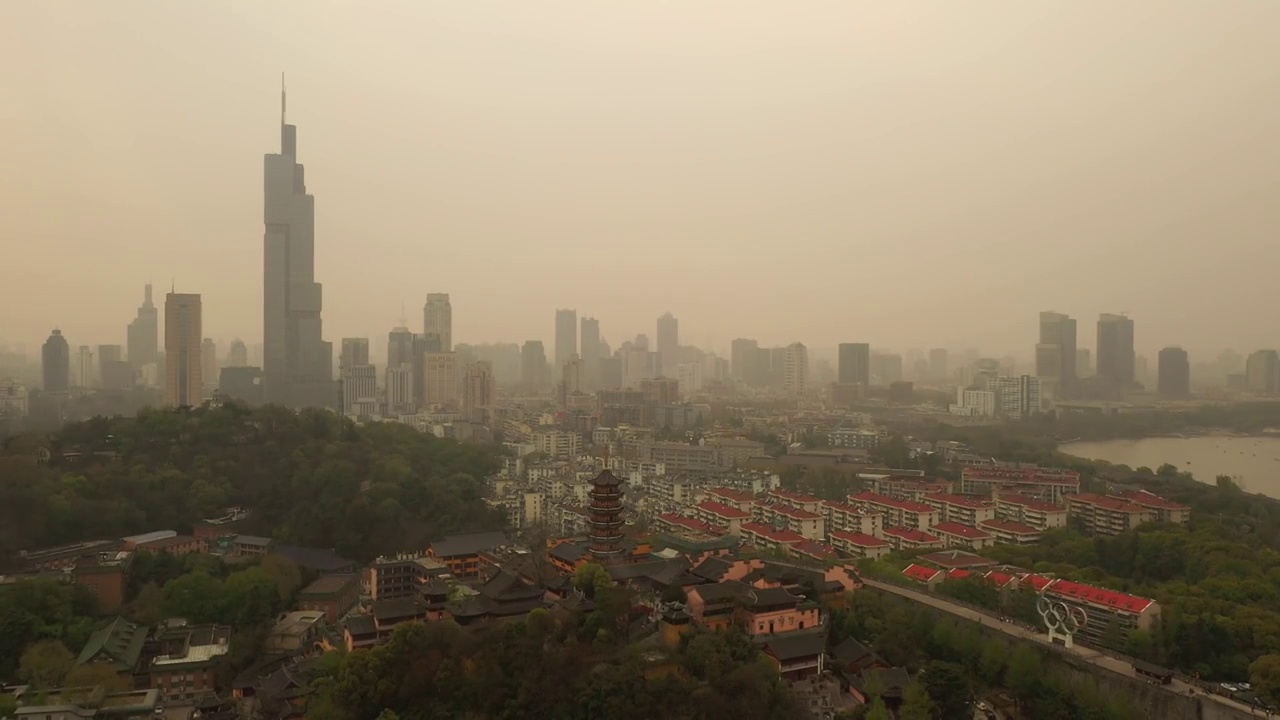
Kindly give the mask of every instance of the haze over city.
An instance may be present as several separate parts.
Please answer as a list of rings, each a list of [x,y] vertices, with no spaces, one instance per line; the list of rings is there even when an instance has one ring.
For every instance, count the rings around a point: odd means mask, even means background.
[[[0,288],[0,335],[33,351],[56,325],[75,343],[119,343],[147,282],[203,295],[204,334],[220,341],[262,338],[262,153],[276,152],[280,71],[287,73],[289,113],[316,206],[316,280],[324,285],[324,337],[383,336],[405,308],[412,327],[427,292],[451,293],[456,342],[551,340],[556,306],[595,316],[615,347],[671,309],[688,341],[724,353],[735,336],[829,348],[852,338],[885,347],[980,347],[985,354],[1031,356],[1039,310],[1056,309],[1088,322],[1100,312],[1126,312],[1137,321],[1140,352],[1180,343],[1196,357],[1273,345],[1275,326],[1266,300],[1280,232],[1280,172],[1273,135],[1280,123],[1274,31],[1280,24],[1278,4],[1134,2],[954,5],[934,3],[662,3],[626,8],[560,3],[379,4],[376,9],[304,3],[94,4],[6,3],[0,10],[0,56],[9,102],[0,122],[7,143],[0,178],[9,272]]]

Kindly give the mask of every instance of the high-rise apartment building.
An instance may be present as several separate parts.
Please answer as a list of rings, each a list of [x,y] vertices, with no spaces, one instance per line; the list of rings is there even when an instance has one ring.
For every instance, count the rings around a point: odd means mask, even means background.
[[[405,327],[401,326],[395,328],[388,334],[387,357],[387,367],[413,366],[414,359],[414,334]]]
[[[1250,354],[1246,361],[1245,379],[1247,388],[1253,392],[1263,394],[1273,394],[1280,390],[1280,357],[1275,350],[1263,349]]]
[[[789,394],[800,395],[806,391],[808,383],[809,369],[809,358],[806,346],[798,342],[786,346],[783,373],[783,390]]]
[[[424,334],[429,336],[434,334],[440,338],[440,352],[450,352],[454,350],[452,340],[452,310],[449,293],[428,293],[424,307]]]
[[[934,348],[929,351],[928,360],[928,369],[929,379],[938,382],[945,382],[948,378],[948,351],[944,348]]]
[[[226,367],[246,367],[249,365],[247,348],[244,342],[237,338],[231,342],[227,356]]]
[[[660,353],[633,346],[630,350],[626,352],[623,358],[624,371],[625,375],[624,381],[627,386],[636,387],[643,380],[655,378],[660,376]]]
[[[94,386],[94,359],[92,348],[86,344],[78,347],[72,366],[71,381],[72,387],[82,388],[89,388]]]
[[[1102,380],[1124,387],[1132,385],[1135,381],[1134,321],[1121,314],[1104,313],[1099,315],[1097,326],[1096,367],[1095,375]]]
[[[370,364],[369,338],[351,337],[341,339],[339,362],[339,369],[350,367],[366,365]]]
[[[211,338],[204,338],[201,345],[201,358],[202,380],[204,384],[203,392],[205,396],[211,395],[210,391],[216,389],[219,375],[219,368],[215,341]]]
[[[703,362],[684,362],[677,365],[675,377],[678,382],[678,386],[685,395],[689,396],[702,390],[705,382],[705,370]],[[709,359],[713,365],[719,359],[713,357]]]
[[[487,361],[477,361],[468,364],[464,372],[462,382],[462,411],[466,421],[479,423],[488,422],[490,409],[497,403],[497,382],[491,363]]]
[[[870,346],[866,343],[843,343],[838,346],[837,382],[841,384],[861,384],[869,387],[871,374],[870,355]]]
[[[601,344],[599,324],[598,319],[591,317],[582,317],[580,324],[580,356],[583,368],[583,385],[588,389],[593,390],[598,389],[600,382],[600,361],[603,356]]]
[[[1005,376],[990,378],[987,382],[987,388],[995,393],[997,414],[1007,418],[1016,419],[1026,418],[1040,411],[1041,401],[1040,380],[1036,377],[1023,375],[1019,376]]]
[[[871,356],[871,367],[872,375],[880,385],[886,385],[903,380],[903,359],[901,354],[878,352]]]
[[[1041,378],[1056,382],[1059,387],[1068,386],[1074,383],[1077,377],[1076,367],[1077,333],[1075,320],[1067,315],[1051,311],[1040,312],[1039,321],[1039,342],[1036,347],[1036,375]]]
[[[140,370],[146,365],[156,363],[159,351],[158,336],[158,311],[152,300],[152,285],[147,283],[144,290],[144,302],[138,309],[135,319],[129,324],[127,331],[127,353],[128,361],[135,370]]]
[[[322,286],[314,280],[314,197],[307,193],[303,166],[297,162],[297,127],[285,123],[285,96],[282,87],[281,152],[264,156],[264,350],[263,365],[266,401],[292,407],[331,407],[335,402],[331,344],[322,340]]]
[[[166,372],[164,400],[167,405],[178,407],[189,406],[199,406],[203,400],[202,325],[202,303],[200,294],[172,293],[166,295],[165,310],[165,360]]]
[[[523,343],[521,354],[521,381],[525,388],[531,390],[540,390],[546,386],[547,360],[542,341],[528,340]]]
[[[577,321],[576,310],[570,309],[557,309],[555,319],[555,361],[557,372],[569,359],[577,354]]]
[[[342,367],[340,375],[342,386],[342,414],[353,417],[377,415],[378,404],[377,371],[375,366],[367,364],[349,364]]]
[[[393,416],[413,413],[414,405],[412,365],[407,364],[387,367],[385,374],[385,399],[386,413]]]
[[[426,373],[426,359],[428,354],[442,352],[439,334],[433,333],[429,335],[421,334],[413,334],[411,365],[413,372],[413,389],[415,401],[420,408],[431,402],[427,398]]]
[[[675,377],[675,368],[679,360],[679,320],[669,311],[657,319],[657,351],[660,355],[659,361],[660,365],[659,370],[661,376]]]
[[[70,386],[70,376],[71,354],[69,345],[59,329],[55,328],[42,347],[42,365],[43,389],[45,393],[67,393]]]
[[[1088,348],[1078,348],[1076,352],[1076,363],[1075,363],[1077,378],[1087,378],[1093,376],[1091,352]]]
[[[1158,355],[1158,391],[1160,395],[1172,398],[1184,398],[1190,395],[1190,367],[1188,355],[1181,347],[1172,346],[1161,349]]]
[[[561,368],[560,379],[558,387],[560,405],[566,405],[568,396],[582,392],[582,386],[584,373],[581,359],[575,355],[563,364]]]
[[[131,367],[124,359],[124,347],[117,344],[99,345],[97,349],[98,361],[98,375],[100,387],[109,390],[124,390],[130,388],[133,384],[133,371]]]
[[[425,356],[424,379],[425,401],[428,405],[457,406],[459,399],[459,377],[455,352],[427,352]]]
[[[733,380],[746,384],[753,384],[756,370],[757,358],[759,347],[758,343],[755,339],[739,338],[732,341],[730,356],[730,367]]]

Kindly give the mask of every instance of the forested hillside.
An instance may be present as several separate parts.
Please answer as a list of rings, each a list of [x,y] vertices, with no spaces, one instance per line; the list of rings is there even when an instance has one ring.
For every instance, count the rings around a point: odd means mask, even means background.
[[[403,425],[387,423],[360,426],[326,411],[293,412],[277,407],[251,409],[231,404],[214,408],[145,411],[128,418],[100,418],[69,425],[57,434],[20,436],[10,440],[0,454],[0,558],[20,549],[94,538],[108,538],[159,529],[188,531],[193,524],[232,504],[252,509],[251,529],[286,543],[331,548],[358,561],[401,549],[421,548],[428,538],[452,531],[500,527],[503,518],[482,502],[480,480],[497,467],[497,450],[439,439]],[[38,462],[42,447],[50,452],[47,464]]]

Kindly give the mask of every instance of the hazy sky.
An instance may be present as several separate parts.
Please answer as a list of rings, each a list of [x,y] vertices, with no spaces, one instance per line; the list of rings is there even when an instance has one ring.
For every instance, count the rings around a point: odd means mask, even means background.
[[[278,150],[279,72],[287,72],[290,120],[299,127],[299,155],[317,205],[317,279],[324,284],[325,337],[372,336],[379,351],[404,302],[415,330],[427,291],[452,294],[455,341],[551,339],[556,306],[600,317],[603,335],[616,347],[670,309],[681,319],[682,340],[724,349],[735,336],[822,346],[853,340],[898,348],[940,346],[1031,353],[1039,310],[1056,309],[1080,319],[1080,347],[1092,347],[1098,311],[1127,311],[1135,318],[1140,351],[1180,342],[1195,354],[1278,345],[1276,277],[1280,259],[1280,4],[1271,0],[995,2],[526,2],[224,2],[7,0],[0,4],[0,337],[35,348],[57,324],[74,344],[122,343],[146,281],[203,294],[206,335],[261,342],[262,154]]]

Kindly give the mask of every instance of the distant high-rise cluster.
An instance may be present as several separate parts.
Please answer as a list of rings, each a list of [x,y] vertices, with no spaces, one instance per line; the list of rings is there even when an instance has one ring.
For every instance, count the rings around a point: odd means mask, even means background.
[[[756,396],[802,410],[882,404],[935,403],[939,389],[956,395],[949,412],[966,417],[1025,418],[1059,404],[1118,401],[1153,389],[1169,399],[1185,398],[1208,377],[1226,378],[1230,390],[1263,395],[1280,395],[1280,354],[1268,348],[1192,365],[1181,347],[1165,347],[1149,374],[1147,356],[1136,354],[1134,321],[1124,313],[1099,314],[1094,348],[1078,347],[1077,321],[1065,312],[1039,312],[1033,371],[1015,357],[981,357],[977,349],[925,345],[897,350],[865,342],[844,342],[833,348],[742,337],[730,341],[728,358],[681,341],[680,318],[667,310],[633,336],[615,329],[616,348],[606,340],[598,317],[567,308],[556,308],[551,336],[517,343],[456,343],[450,293],[426,292],[420,331],[401,308],[401,319],[387,334],[384,366],[380,337],[344,337],[337,347],[323,339],[323,291],[315,276],[315,205],[298,158],[297,128],[287,122],[282,88],[279,150],[263,159],[263,343],[232,340],[220,362],[219,341],[204,335],[201,295],[171,292],[165,297],[163,325],[148,282],[123,344],[72,345],[55,329],[42,348],[43,393],[68,398],[99,392],[153,394],[160,388],[166,404],[184,406],[229,399],[302,408],[333,408],[355,419],[390,418],[432,428],[502,421],[508,409],[532,406],[556,411],[539,417],[539,423],[576,424],[584,434],[600,422],[670,428],[688,427],[715,397]]]

